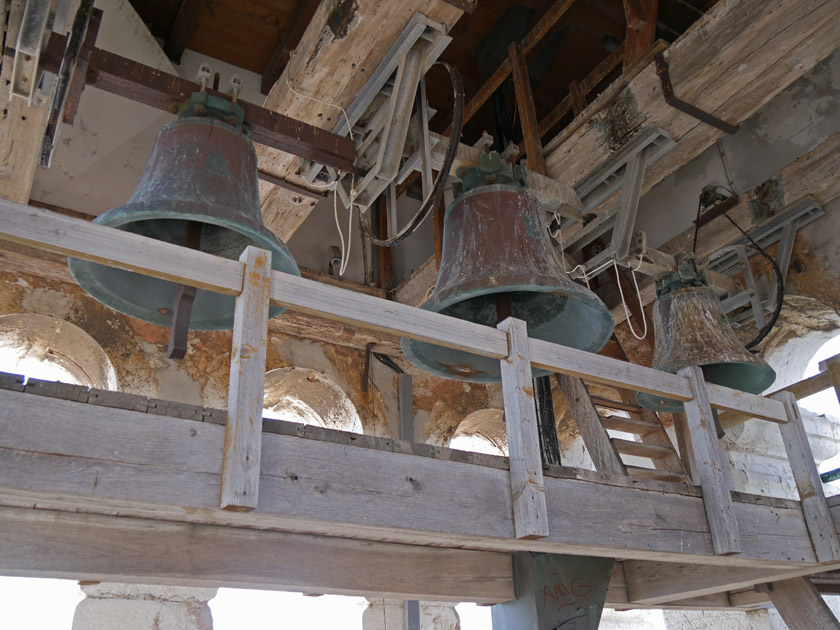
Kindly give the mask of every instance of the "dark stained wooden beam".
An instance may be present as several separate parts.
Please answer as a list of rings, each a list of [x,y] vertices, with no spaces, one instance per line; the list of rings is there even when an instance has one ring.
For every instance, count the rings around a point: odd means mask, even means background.
[[[512,68],[518,109],[519,111],[524,144],[529,167],[536,172],[546,174],[546,168],[540,136],[538,130],[538,125],[529,75],[522,50],[517,42],[512,42],[509,47],[509,62]]]
[[[282,74],[290,58],[292,51],[296,48],[320,3],[320,0],[304,0],[301,5],[291,25],[284,34],[281,42],[272,55],[262,75],[261,86],[261,93],[267,95]]]
[[[628,67],[646,52],[655,41],[658,9],[658,0],[623,0],[628,24],[626,34],[624,50],[624,68]]]
[[[182,0],[179,10],[168,36],[164,45],[164,51],[168,58],[175,63],[180,63],[182,55],[186,47],[189,38],[194,30],[198,16],[206,0]]]

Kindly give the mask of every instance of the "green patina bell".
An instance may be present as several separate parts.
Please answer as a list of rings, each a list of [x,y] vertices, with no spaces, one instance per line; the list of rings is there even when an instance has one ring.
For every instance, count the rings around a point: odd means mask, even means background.
[[[251,245],[271,251],[273,269],[300,276],[297,265],[287,247],[263,225],[257,182],[257,160],[254,148],[243,129],[243,110],[238,104],[199,91],[179,112],[179,118],[160,131],[139,184],[128,202],[97,217],[93,222],[178,245],[188,244],[188,226],[196,248],[204,252],[235,260],[247,246]],[[175,283],[70,257],[68,266],[79,285],[97,300],[122,313],[155,324],[168,326],[172,324],[173,302],[178,287]],[[197,289],[189,323],[192,329],[225,329],[233,327],[234,297]],[[270,316],[276,316],[285,309],[271,306]]]
[[[558,260],[545,226],[545,211],[527,189],[524,169],[503,164],[495,153],[483,155],[478,167],[458,169],[461,185],[456,184],[456,197],[445,214],[442,261],[434,292],[422,308],[472,322],[494,327],[509,315],[527,322],[530,337],[593,352],[599,350],[613,333],[613,320],[610,312],[594,293],[570,280]],[[500,366],[498,360],[415,340],[403,338],[402,348],[407,358],[421,370],[443,377],[478,382],[500,381]]]
[[[758,394],[768,388],[775,380],[775,372],[765,361],[749,352],[736,336],[724,314],[719,299],[707,285],[704,274],[692,265],[680,265],[676,272],[663,275],[657,283],[657,296],[652,315],[655,342],[653,367],[672,374],[687,366],[700,366],[706,381],[741,391]],[[649,409],[665,412],[683,412],[683,406],[681,402],[646,393],[639,393],[636,398],[639,404]]]

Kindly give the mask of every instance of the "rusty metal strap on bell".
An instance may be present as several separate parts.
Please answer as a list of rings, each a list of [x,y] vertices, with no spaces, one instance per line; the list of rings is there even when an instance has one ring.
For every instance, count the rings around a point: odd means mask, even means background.
[[[674,93],[674,89],[671,81],[668,62],[665,59],[663,53],[659,52],[654,58],[656,66],[656,72],[659,78],[662,92],[666,103],[672,107],[702,122],[719,129],[729,134],[734,134],[738,131],[739,127],[726,122],[707,112],[677,97]]]

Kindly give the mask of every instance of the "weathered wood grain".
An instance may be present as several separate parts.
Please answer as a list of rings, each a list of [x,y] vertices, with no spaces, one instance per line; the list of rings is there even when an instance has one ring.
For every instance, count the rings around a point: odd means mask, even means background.
[[[249,246],[243,252],[239,259],[244,265],[244,276],[242,292],[236,299],[232,340],[228,403],[220,495],[220,508],[253,510],[258,505],[263,411],[271,264],[271,252]]]
[[[524,321],[509,317],[497,325],[508,337],[508,356],[501,360],[501,372],[504,403],[504,416],[509,447],[510,485],[515,534],[517,538],[543,538],[549,534],[541,454],[539,444],[533,381],[529,358],[527,329]]]
[[[773,582],[768,592],[769,598],[790,629],[809,628],[824,630],[835,630],[840,629],[840,624],[813,584],[805,578],[801,577],[783,581]]]

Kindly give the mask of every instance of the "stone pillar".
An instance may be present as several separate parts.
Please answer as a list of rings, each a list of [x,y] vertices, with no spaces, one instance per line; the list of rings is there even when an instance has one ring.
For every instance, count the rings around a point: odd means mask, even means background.
[[[212,630],[213,624],[208,601],[216,595],[217,589],[113,583],[82,584],[81,588],[87,597],[77,605],[71,630]]]
[[[369,605],[363,614],[363,630],[406,630],[404,620],[404,605],[402,600],[384,599],[369,599]],[[456,604],[448,602],[420,602],[420,630],[460,630],[460,620],[455,608]]]

